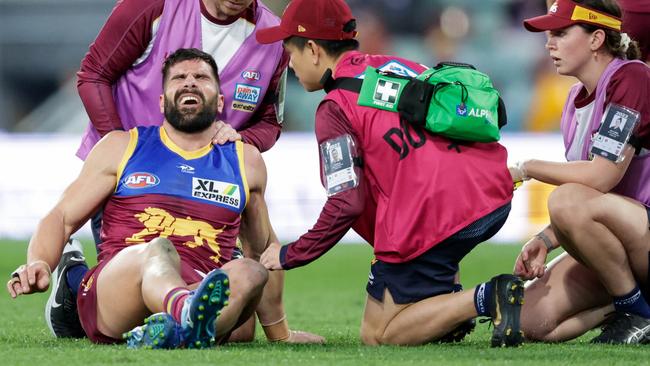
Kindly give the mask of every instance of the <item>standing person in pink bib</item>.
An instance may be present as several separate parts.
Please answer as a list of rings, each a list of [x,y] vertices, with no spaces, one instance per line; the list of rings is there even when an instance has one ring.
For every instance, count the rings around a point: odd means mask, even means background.
[[[218,118],[213,144],[239,140],[252,145],[262,152],[271,148],[279,137],[281,129],[287,64],[288,58],[280,42],[268,45],[259,44],[254,37],[258,28],[276,25],[280,21],[260,0],[124,0],[118,2],[81,63],[78,85],[79,93],[90,119],[77,154],[83,160],[101,137],[114,130],[127,130],[140,126],[160,126],[164,118],[159,108],[158,98],[162,93],[161,68],[166,57],[180,48],[198,48],[213,56],[219,68],[224,107]],[[75,289],[83,276],[83,256],[78,242],[72,241],[66,247],[62,260],[55,272],[61,280],[53,284],[53,289],[46,311],[46,320],[51,331],[57,337],[83,337],[74,306]],[[289,331],[282,303],[283,273],[271,275],[258,314],[268,339],[304,343],[322,343],[324,338],[309,333]],[[101,211],[93,217],[93,233],[98,247],[102,240],[98,235],[101,222]],[[252,341],[254,333],[253,320],[235,339]],[[243,243],[245,254],[247,243]]]
[[[613,0],[558,0],[549,9],[548,14],[523,21],[525,27],[532,32],[546,31],[548,40],[546,46],[559,74],[575,76],[580,81],[571,90],[562,115],[561,127],[564,139],[566,163],[531,160],[521,162],[510,170],[515,182],[532,178],[558,186],[549,198],[550,225],[525,244],[515,264],[515,274],[533,280],[525,290],[527,301],[522,310],[522,328],[528,338],[545,341],[561,341],[575,338],[604,323],[603,332],[591,342],[620,344],[647,343],[650,339],[650,315],[648,278],[650,247],[650,152],[650,69],[636,58],[640,57],[637,44],[621,31],[621,10]],[[548,252],[561,246],[566,252],[545,266]]]

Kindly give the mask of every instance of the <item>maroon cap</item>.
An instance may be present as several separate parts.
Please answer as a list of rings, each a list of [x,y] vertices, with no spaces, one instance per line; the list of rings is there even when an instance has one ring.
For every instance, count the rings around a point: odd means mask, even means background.
[[[311,39],[330,40],[344,40],[353,39],[357,33],[348,23],[354,20],[349,6],[342,0],[292,0],[285,9],[279,26],[261,29],[256,32],[256,38],[259,43],[264,44],[276,42],[293,36],[297,36]]]
[[[568,27],[572,25],[581,23],[590,24],[621,32],[621,19],[616,17],[574,2],[570,0],[556,0],[546,15],[535,17],[530,19],[524,20],[524,25],[526,29],[532,32],[537,32],[560,29]]]

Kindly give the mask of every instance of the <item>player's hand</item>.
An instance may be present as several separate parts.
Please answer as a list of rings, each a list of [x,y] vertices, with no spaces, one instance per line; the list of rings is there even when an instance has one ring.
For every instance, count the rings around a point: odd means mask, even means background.
[[[282,246],[278,243],[273,243],[269,244],[268,248],[263,252],[260,258],[260,263],[265,266],[269,270],[279,270],[283,269],[280,262],[280,250]]]
[[[49,287],[51,271],[49,266],[45,261],[39,260],[31,263],[19,266],[12,274],[12,278],[7,283],[7,289],[12,298],[15,298],[20,295],[46,291]]]
[[[323,344],[326,342],[325,338],[319,335],[303,331],[289,330],[290,334],[288,338],[280,342],[286,343],[297,344]]]
[[[228,124],[222,121],[216,121],[216,127],[217,131],[212,140],[213,145],[222,145],[228,142],[233,142],[238,140],[242,140],[241,135],[233,128]]]
[[[534,237],[525,244],[516,260],[514,270],[514,274],[526,280],[543,277],[546,269],[546,262],[548,251],[544,243],[541,239]]]

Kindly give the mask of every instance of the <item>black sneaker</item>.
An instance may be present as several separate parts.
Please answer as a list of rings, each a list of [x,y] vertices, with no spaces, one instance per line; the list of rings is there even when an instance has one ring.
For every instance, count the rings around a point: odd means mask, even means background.
[[[608,318],[602,328],[601,334],[591,340],[591,343],[624,344],[644,344],[650,342],[650,319],[644,318],[638,315],[619,312],[613,312]]]
[[[475,329],[476,323],[475,319],[473,318],[462,323],[438,340],[437,342],[442,343],[451,343],[460,342],[469,334]]]
[[[520,329],[520,316],[521,306],[523,305],[524,291],[523,281],[517,276],[506,274],[502,274],[491,279],[493,295],[489,300],[491,303],[491,320],[494,327],[491,342],[491,347],[508,347],[519,346],[523,341],[523,333]]]
[[[68,286],[66,279],[66,275],[69,268],[81,264],[87,265],[85,261],[81,244],[77,239],[70,239],[66,244],[60,261],[56,268],[51,275],[51,291],[45,309],[45,319],[49,329],[55,337],[64,338],[82,338],[86,336],[84,331],[80,323],[77,309],[76,298]]]

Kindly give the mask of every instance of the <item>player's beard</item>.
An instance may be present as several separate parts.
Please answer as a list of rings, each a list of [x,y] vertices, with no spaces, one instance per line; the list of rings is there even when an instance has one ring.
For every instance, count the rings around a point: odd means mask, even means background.
[[[207,101],[203,94],[197,90],[186,90],[179,90],[176,94],[173,101],[165,96],[164,103],[164,114],[167,121],[176,129],[182,132],[189,133],[196,133],[204,131],[212,125],[216,119],[218,112],[217,96]],[[178,105],[180,95],[188,92],[192,92],[200,98],[202,102],[202,108],[195,112],[188,111]]]

